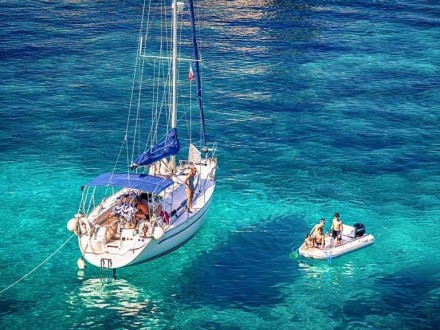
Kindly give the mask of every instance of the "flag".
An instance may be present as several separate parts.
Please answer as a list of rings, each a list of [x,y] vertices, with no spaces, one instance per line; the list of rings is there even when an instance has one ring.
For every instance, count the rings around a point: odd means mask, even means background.
[[[192,68],[192,66],[190,65],[188,78],[191,82],[194,77],[194,74]]]

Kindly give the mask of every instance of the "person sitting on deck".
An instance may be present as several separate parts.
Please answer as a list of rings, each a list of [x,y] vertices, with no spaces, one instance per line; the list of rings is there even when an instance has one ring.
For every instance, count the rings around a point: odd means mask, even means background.
[[[120,216],[124,213],[125,209],[124,208],[128,206],[130,203],[130,197],[128,193],[125,193],[118,198],[118,202],[116,204],[113,209],[112,215],[119,217]]]
[[[136,208],[136,212],[135,217],[138,219],[143,219],[141,220],[149,219],[150,215],[150,211],[149,209],[148,202],[142,199],[138,196],[136,196],[133,200],[133,206]]]
[[[138,211],[136,204],[138,204],[137,199],[140,197],[136,195],[138,194],[131,192],[133,193],[126,193],[120,196],[116,204],[113,208],[112,214],[111,212],[108,217],[114,216],[120,218],[127,221],[133,225],[135,215]]]

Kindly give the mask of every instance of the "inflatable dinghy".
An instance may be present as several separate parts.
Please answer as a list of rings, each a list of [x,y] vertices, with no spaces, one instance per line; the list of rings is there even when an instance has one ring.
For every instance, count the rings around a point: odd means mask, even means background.
[[[302,244],[298,251],[298,253],[304,257],[308,258],[324,260],[331,258],[335,258],[366,247],[373,244],[375,240],[374,236],[365,232],[365,227],[362,223],[357,223],[352,226],[344,224],[343,227],[341,244],[335,245],[336,242],[334,238],[328,235],[325,236],[325,243],[323,248],[313,247],[307,247],[305,243]]]

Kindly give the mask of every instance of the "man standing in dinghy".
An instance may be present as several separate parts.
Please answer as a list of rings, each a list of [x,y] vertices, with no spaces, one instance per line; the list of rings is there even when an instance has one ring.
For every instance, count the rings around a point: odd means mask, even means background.
[[[321,228],[324,232],[324,229],[326,221],[324,218],[321,218],[319,224],[316,224],[312,229],[310,233],[312,236]]]
[[[337,211],[334,215],[334,216],[330,230],[332,237],[336,240],[335,245],[336,246],[340,245],[342,238],[343,224],[340,218],[339,219],[340,216],[338,212]]]

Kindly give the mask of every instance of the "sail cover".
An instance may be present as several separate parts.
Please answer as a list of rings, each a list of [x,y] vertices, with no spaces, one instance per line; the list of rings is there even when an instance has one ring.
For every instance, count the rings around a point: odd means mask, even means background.
[[[198,48],[196,28],[194,10],[193,1],[191,0],[189,2],[190,16],[192,29],[193,39],[193,46],[195,62],[196,79],[197,85],[197,97],[200,111],[202,128],[202,135],[203,145],[206,146],[205,120],[203,107],[202,96],[202,89],[200,73],[200,53]]]
[[[180,148],[180,144],[177,135],[177,131],[175,127],[168,132],[165,140],[159,143],[154,145],[149,149],[139,156],[134,162],[138,166],[148,165],[158,160],[165,158],[165,157],[177,154]]]
[[[115,173],[104,173],[99,176],[87,184],[89,186],[107,186],[125,188],[131,188],[136,189],[155,194],[158,194],[172,184],[173,184],[173,181],[160,177],[143,174],[129,174],[125,173],[121,174]]]

